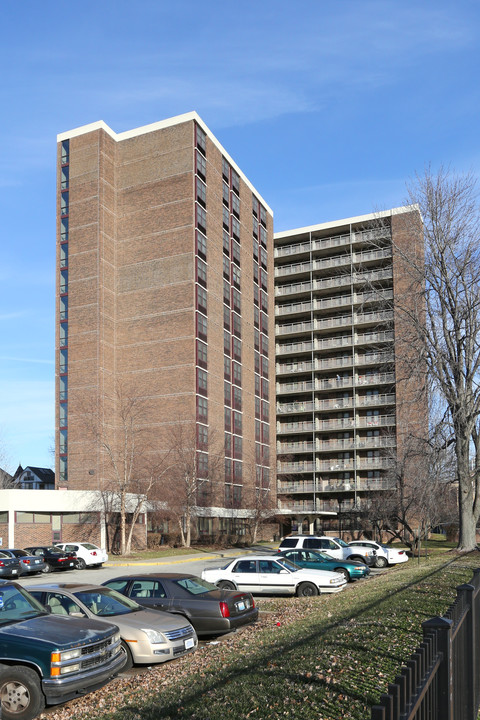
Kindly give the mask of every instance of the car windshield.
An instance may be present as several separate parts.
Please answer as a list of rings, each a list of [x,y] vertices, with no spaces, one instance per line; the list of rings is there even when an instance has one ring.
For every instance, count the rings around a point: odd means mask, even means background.
[[[16,549],[11,551],[15,557],[25,557],[30,556],[28,555],[30,554],[23,550],[16,550]]]
[[[125,614],[144,609],[134,601],[107,587],[91,590],[79,591],[74,593],[75,597],[79,599],[92,613],[100,617],[106,617]]]
[[[63,554],[64,552],[61,548],[54,546],[50,546],[45,548],[45,551],[54,554]]]
[[[340,538],[336,537],[334,538],[333,538],[340,546],[344,547],[348,547],[347,543]]]
[[[276,561],[284,567],[290,571],[295,571],[301,569],[290,560],[286,559],[288,558],[281,557],[280,558],[276,558]]]
[[[197,577],[190,577],[174,580],[173,582],[177,585],[193,595],[198,595],[205,594],[214,590],[219,590],[214,584]]]
[[[22,588],[17,587],[13,585],[2,585],[0,588],[0,626],[22,621],[35,617],[48,614],[42,604],[36,600],[33,596]]]
[[[82,543],[81,546],[82,547],[90,551],[92,550],[96,550],[100,549],[96,546],[90,543]]]
[[[332,557],[325,553],[317,551],[309,551],[309,555],[306,559],[310,561],[331,561]]]

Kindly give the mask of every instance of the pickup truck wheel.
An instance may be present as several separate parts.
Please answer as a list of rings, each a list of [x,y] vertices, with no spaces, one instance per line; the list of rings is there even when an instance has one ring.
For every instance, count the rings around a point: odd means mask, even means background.
[[[0,704],[2,720],[31,720],[41,713],[45,706],[45,699],[40,687],[40,682],[37,673],[30,668],[18,666],[0,666]]]
[[[77,569],[82,570],[84,570],[86,567],[86,563],[84,559],[82,558],[77,558],[76,562],[77,568]]]
[[[383,557],[377,557],[376,560],[376,567],[381,568],[385,568],[387,565],[387,559]]]
[[[123,639],[121,642],[122,648],[125,653],[127,658],[127,662],[126,663],[123,667],[121,671],[122,672],[124,672],[131,669],[133,665],[133,659],[132,654],[127,644]]]
[[[232,582],[228,581],[221,581],[217,584],[219,589],[231,590],[235,590],[236,588],[234,584]]]
[[[310,597],[318,595],[318,588],[313,583],[309,582],[302,582],[298,587],[296,592],[297,596],[302,597]]]

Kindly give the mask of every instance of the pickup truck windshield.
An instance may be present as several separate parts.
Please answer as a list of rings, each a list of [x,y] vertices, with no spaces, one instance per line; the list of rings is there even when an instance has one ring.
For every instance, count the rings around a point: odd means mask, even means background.
[[[0,584],[0,626],[47,614],[44,607],[31,595],[23,589],[12,584]]]

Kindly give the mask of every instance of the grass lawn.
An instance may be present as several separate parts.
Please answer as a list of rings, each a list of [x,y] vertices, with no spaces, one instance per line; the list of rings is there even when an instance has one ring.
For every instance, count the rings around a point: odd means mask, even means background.
[[[471,579],[474,567],[480,567],[480,556],[477,552],[461,557],[445,552],[443,543],[439,548],[432,548],[428,559],[412,559],[406,564],[389,569],[380,575],[351,585],[338,595],[313,598],[256,598],[262,617],[258,624],[216,644],[203,647],[194,654],[178,661],[154,668],[141,675],[118,679],[100,691],[55,711],[54,718],[76,720],[111,718],[118,720],[228,720],[295,718],[309,720],[339,720],[343,718],[370,720],[370,710],[421,640],[421,622],[433,616],[443,614],[454,599],[456,586]]]

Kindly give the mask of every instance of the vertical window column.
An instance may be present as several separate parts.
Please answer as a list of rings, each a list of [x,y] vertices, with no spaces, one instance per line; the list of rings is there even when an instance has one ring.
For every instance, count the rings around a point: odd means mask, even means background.
[[[59,434],[58,438],[59,456],[59,482],[63,484],[68,481],[68,253],[69,231],[69,158],[70,154],[69,139],[61,142],[60,155],[60,240],[59,254],[60,258],[59,297],[59,394],[58,398],[59,410]]]

